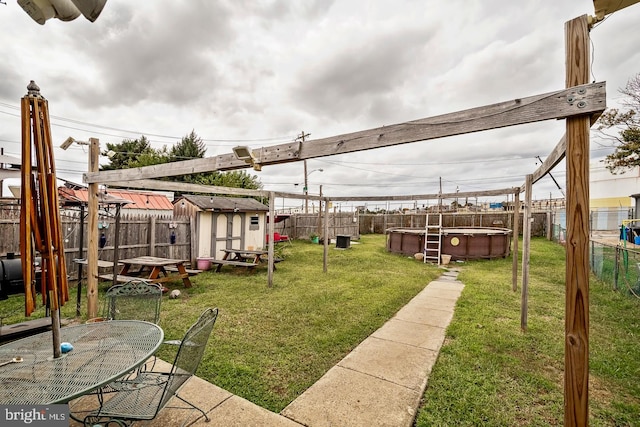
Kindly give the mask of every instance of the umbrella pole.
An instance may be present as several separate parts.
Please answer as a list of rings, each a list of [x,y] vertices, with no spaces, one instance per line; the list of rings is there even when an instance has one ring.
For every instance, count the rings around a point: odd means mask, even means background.
[[[51,309],[51,320],[53,343],[53,357],[57,358],[61,357],[60,336],[60,318],[59,313],[60,313],[59,309]],[[50,302],[53,297],[53,291],[48,291],[48,298]]]

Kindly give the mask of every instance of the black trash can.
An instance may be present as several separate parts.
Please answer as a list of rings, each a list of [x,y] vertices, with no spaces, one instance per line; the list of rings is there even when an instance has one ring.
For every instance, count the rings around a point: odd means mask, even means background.
[[[350,236],[348,235],[337,235],[336,238],[336,248],[338,248],[345,249],[350,247]]]

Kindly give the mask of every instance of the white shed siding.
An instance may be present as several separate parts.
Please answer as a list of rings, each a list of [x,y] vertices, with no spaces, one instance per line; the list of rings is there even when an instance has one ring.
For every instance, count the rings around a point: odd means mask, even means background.
[[[211,257],[211,246],[212,224],[212,212],[199,212],[199,225],[198,248],[198,257]]]

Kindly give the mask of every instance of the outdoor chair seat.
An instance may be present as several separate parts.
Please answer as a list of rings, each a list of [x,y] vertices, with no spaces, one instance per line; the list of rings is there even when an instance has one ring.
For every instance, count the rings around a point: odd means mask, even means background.
[[[144,371],[131,378],[117,380],[107,386],[108,400],[99,394],[98,399],[100,407],[91,411],[83,419],[85,426],[92,426],[97,424],[114,425],[128,425],[136,421],[154,419],[162,409],[166,407],[171,398],[175,397],[188,404],[190,408],[175,407],[181,409],[194,409],[200,412],[205,419],[209,421],[207,414],[195,405],[181,397],[178,393],[183,384],[196,372],[204,353],[209,338],[218,315],[218,309],[209,308],[203,312],[197,321],[191,326],[182,339],[171,368],[170,372]],[[74,418],[79,417],[76,413]]]
[[[291,242],[288,235],[283,235],[277,232],[272,233],[274,237],[273,239],[274,243],[288,243],[290,244]],[[267,233],[266,238],[266,242],[269,243],[269,236]]]

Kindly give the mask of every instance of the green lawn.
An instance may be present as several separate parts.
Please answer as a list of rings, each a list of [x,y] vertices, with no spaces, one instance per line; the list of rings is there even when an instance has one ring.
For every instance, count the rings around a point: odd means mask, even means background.
[[[266,267],[252,271],[224,266],[222,273],[206,272],[192,278],[193,287],[185,290],[180,282],[169,286],[182,292],[180,299],[163,299],[161,324],[168,339],[179,338],[206,307],[220,307],[220,314],[198,375],[223,388],[277,413],[318,379],[367,336],[378,328],[441,272],[438,268],[418,262],[411,258],[386,252],[384,236],[365,235],[348,250],[329,249],[328,273],[323,272],[321,245],[298,241],[285,249],[285,260],[277,265],[273,288],[268,288]],[[463,263],[459,278],[466,284],[439,357],[429,381],[423,405],[417,415],[416,426],[481,425],[557,425],[563,422],[564,247],[540,239],[532,239],[528,329],[524,334],[520,329],[520,293],[511,291],[511,258]],[[626,294],[617,293],[594,279],[591,285],[590,372],[590,413],[592,425],[640,425],[640,302]],[[15,296],[1,303],[0,316],[20,310],[21,297]],[[75,295],[72,289],[72,300],[63,307],[63,317],[74,317]],[[5,324],[22,320],[19,313],[5,319]],[[163,350],[159,356],[170,359],[169,350]],[[85,300],[81,309],[86,312]]]
[[[445,342],[431,376],[422,407],[417,418],[416,426],[480,425],[495,426],[525,425],[530,426],[563,425],[564,328],[565,306],[564,277],[564,247],[541,239],[532,239],[527,331],[522,333],[520,326],[521,293],[511,291],[511,259],[467,263],[459,277],[466,287],[458,302],[454,318],[448,329]],[[627,294],[613,292],[610,286],[592,278],[590,286],[590,424],[594,426],[640,426],[640,302]]]

